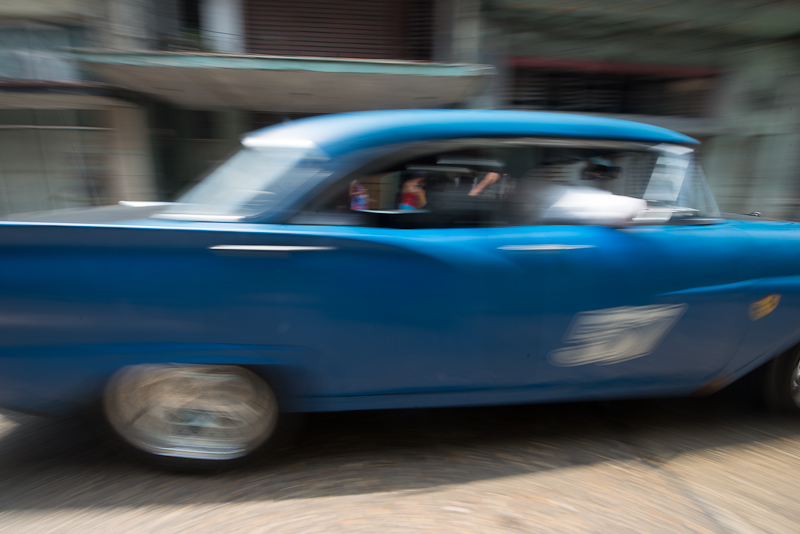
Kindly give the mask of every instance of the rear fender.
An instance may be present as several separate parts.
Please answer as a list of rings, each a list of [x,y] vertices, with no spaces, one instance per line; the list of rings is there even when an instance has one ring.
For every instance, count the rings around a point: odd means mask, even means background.
[[[133,347],[79,346],[36,348],[9,348],[4,351],[4,373],[0,380],[0,406],[24,412],[55,415],[63,415],[78,411],[97,402],[102,398],[103,390],[113,374],[123,367],[142,364],[175,364],[240,365],[255,372],[270,384],[283,405],[292,397],[319,394],[329,387],[328,377],[341,376],[338,366],[319,364],[333,361],[309,350],[291,347],[238,346],[234,345],[142,345]]]

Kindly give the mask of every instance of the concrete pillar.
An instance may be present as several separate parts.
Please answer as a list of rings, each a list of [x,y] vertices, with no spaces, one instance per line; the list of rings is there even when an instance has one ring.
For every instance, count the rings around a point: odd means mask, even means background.
[[[117,107],[109,110],[111,132],[110,133],[108,158],[107,163],[110,174],[107,188],[109,200],[115,202],[122,200],[157,200],[157,189],[153,161],[148,134],[147,116],[143,109],[134,107]]]
[[[744,213],[748,206],[749,190],[752,179],[753,167],[752,158],[753,142],[745,136],[737,135],[715,136],[704,143],[704,156],[703,161],[707,178],[721,211],[725,213]]]
[[[711,184],[722,210],[738,213],[760,212],[766,217],[799,219],[800,215],[800,153],[797,148],[800,137],[800,55],[792,45],[783,43],[750,47],[731,55],[730,73],[724,78],[725,88],[719,95],[716,110],[719,125],[732,133],[713,140],[706,151],[706,166]]]
[[[453,0],[452,8],[453,18],[451,51],[453,63],[479,63],[480,55],[481,25],[481,0]]]
[[[106,40],[108,48],[123,50],[143,50],[152,48],[152,39],[147,24],[149,17],[149,4],[144,0],[111,0],[106,4],[107,36]]]
[[[200,7],[201,11],[200,16],[204,42],[215,52],[239,54],[245,53],[245,46],[242,7],[242,0],[202,0]]]
[[[480,0],[440,0],[436,5],[436,34],[434,42],[434,60],[451,63],[482,64],[500,63],[502,61],[495,56],[499,48],[495,46],[488,52],[484,49],[485,25],[482,16]],[[457,102],[462,106],[470,108],[497,108],[496,85],[490,77],[478,90],[469,95],[465,95]]]
[[[797,218],[797,204],[800,191],[800,175],[798,171],[798,146],[799,134],[785,134],[760,136],[757,152],[752,155],[755,162],[747,208],[748,212],[753,211],[760,211],[766,216],[778,218]]]

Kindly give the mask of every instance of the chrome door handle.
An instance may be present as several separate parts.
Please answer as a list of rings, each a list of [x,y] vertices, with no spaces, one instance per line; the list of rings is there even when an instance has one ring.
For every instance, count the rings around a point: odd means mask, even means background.
[[[499,250],[518,251],[552,251],[571,250],[578,249],[593,248],[595,245],[579,245],[557,244],[533,244],[529,245],[509,245],[498,247]]]
[[[336,250],[337,247],[327,246],[307,246],[285,245],[232,245],[222,244],[208,247],[211,250],[238,251],[274,252],[288,252],[311,251],[323,251]]]

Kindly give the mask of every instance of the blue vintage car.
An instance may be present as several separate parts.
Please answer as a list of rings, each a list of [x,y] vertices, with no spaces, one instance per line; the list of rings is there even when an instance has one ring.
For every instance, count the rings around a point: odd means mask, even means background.
[[[60,414],[101,403],[108,423],[124,442],[155,460],[209,468],[243,458],[271,442],[285,413],[526,403],[711,393],[760,367],[767,399],[774,406],[799,410],[798,347],[800,340],[800,229],[793,223],[721,216],[694,155],[695,140],[675,132],[632,122],[568,114],[470,110],[355,112],[305,119],[257,131],[243,138],[242,149],[175,203],[118,206],[16,217],[0,223],[0,406],[31,412]]]

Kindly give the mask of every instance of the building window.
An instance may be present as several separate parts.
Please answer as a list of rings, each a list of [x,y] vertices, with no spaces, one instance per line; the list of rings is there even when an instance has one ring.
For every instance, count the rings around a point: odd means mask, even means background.
[[[432,56],[434,32],[434,5],[432,0],[341,0],[334,2],[323,0],[296,0],[289,2],[278,0],[243,0],[247,52],[256,54],[374,59],[430,60]]]
[[[660,115],[694,117],[702,117],[709,115],[708,104],[716,83],[716,76],[710,75],[681,76],[676,74],[596,72],[575,72],[544,68],[517,67],[513,69],[508,100],[509,107],[519,109],[587,112],[616,114]]]
[[[0,113],[0,206],[0,215],[103,204],[112,196],[109,190],[111,176],[107,165],[108,145],[108,133],[106,112],[97,110],[37,109],[2,109]]]
[[[82,75],[76,63],[67,52],[68,48],[77,45],[73,36],[76,30],[61,26],[40,24],[0,28],[0,78],[21,80],[54,81],[81,81]]]

